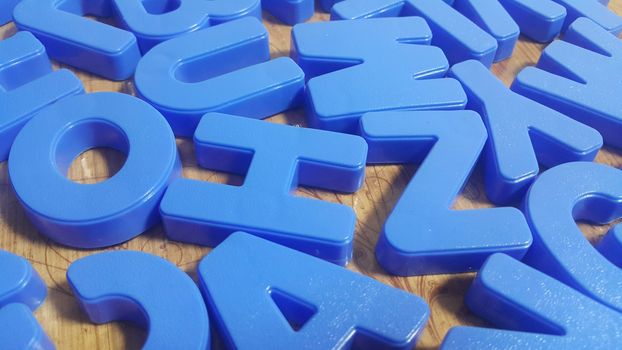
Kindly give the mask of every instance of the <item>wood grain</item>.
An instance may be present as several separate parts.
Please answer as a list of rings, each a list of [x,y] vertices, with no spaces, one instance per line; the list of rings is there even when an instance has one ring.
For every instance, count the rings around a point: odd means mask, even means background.
[[[429,323],[418,344],[418,349],[432,349],[438,347],[449,328],[458,325],[483,325],[487,324],[470,313],[463,303],[463,297],[474,277],[473,273],[402,278],[388,275],[376,264],[373,251],[382,225],[408,182],[416,170],[416,166],[367,166],[365,184],[361,190],[351,196],[304,188],[298,189],[297,194],[352,206],[358,215],[354,257],[349,269],[363,273],[383,282],[421,296],[430,304],[431,312]],[[0,164],[0,248],[23,256],[32,262],[49,286],[49,297],[35,315],[59,349],[107,349],[140,348],[146,332],[127,324],[114,323],[98,326],[92,325],[80,309],[68,286],[65,276],[68,267],[75,259],[98,252],[69,249],[55,244],[39,234],[28,221],[8,183],[6,162]],[[193,277],[197,261],[210,252],[209,248],[168,241],[159,226],[111,250],[125,249],[139,250],[162,256],[174,263]],[[106,180],[122,166],[125,156],[109,150],[95,149],[77,156],[68,173],[68,177],[77,182],[92,183]],[[508,85],[520,69],[537,61],[543,46],[521,38],[512,58],[494,66],[493,71]],[[178,139],[178,144],[184,167],[184,177],[223,183],[240,183],[239,178],[198,168],[193,153],[193,146],[190,140]],[[483,188],[481,169],[477,168],[454,206],[456,210],[490,207]],[[290,27],[279,24],[269,14],[264,14],[265,23],[270,32],[272,56],[288,56],[290,44]],[[74,70],[83,81],[87,91],[116,91],[133,94],[134,90],[132,81],[112,82]],[[268,121],[305,126],[303,111],[298,110],[272,117]],[[617,167],[622,166],[622,153],[605,148],[598,154],[597,161]],[[608,226],[579,225],[591,242],[597,242],[607,230]],[[0,40],[15,34],[14,25],[0,26]],[[613,0],[609,6],[622,16],[622,0]],[[327,14],[317,13],[313,21],[327,20]]]

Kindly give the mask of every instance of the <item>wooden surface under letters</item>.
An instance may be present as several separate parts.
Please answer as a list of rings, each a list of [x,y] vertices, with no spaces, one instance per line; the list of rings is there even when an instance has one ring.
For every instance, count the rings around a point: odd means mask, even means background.
[[[449,328],[458,325],[487,325],[484,321],[471,314],[463,302],[464,295],[474,277],[473,273],[402,278],[388,275],[379,266],[374,257],[374,249],[381,227],[410,179],[416,171],[416,165],[399,166],[367,166],[364,186],[354,195],[336,194],[319,190],[302,188],[297,191],[297,195],[313,197],[322,200],[342,203],[353,207],[358,217],[353,261],[347,268],[370,276],[382,282],[423,297],[431,306],[431,318],[418,344],[418,349],[433,349],[438,347]],[[34,313],[58,349],[107,349],[140,348],[145,338],[145,331],[126,324],[113,323],[99,326],[91,324],[72,295],[65,276],[67,268],[74,260],[97,252],[70,249],[56,244],[41,236],[28,221],[9,184],[6,165],[4,161],[0,166],[0,248],[23,256],[32,262],[48,285],[49,295],[44,304]],[[160,225],[132,240],[110,249],[140,250],[165,257],[195,278],[196,263],[211,249],[167,240]],[[115,173],[123,165],[124,155],[107,149],[94,149],[79,155],[72,164],[67,176],[76,182],[91,183],[103,181]],[[508,86],[521,68],[536,63],[544,46],[531,42],[522,37],[511,59],[494,65],[493,71]],[[197,168],[191,140],[177,139],[184,167],[184,177],[222,183],[241,183],[240,178]],[[457,210],[490,207],[482,183],[482,169],[478,167],[454,205]],[[264,12],[264,21],[270,33],[272,57],[289,56],[291,27],[280,24]],[[111,91],[134,94],[133,81],[113,82],[73,69],[82,80],[88,92]],[[301,109],[272,117],[268,121],[304,126],[304,114]],[[622,152],[604,147],[596,161],[618,167],[622,167]],[[608,226],[594,226],[579,224],[590,241],[596,242],[607,232]],[[10,24],[0,28],[0,40],[12,36],[17,29]],[[622,0],[612,0],[610,7],[622,16]],[[328,20],[328,14],[318,12],[313,20]]]

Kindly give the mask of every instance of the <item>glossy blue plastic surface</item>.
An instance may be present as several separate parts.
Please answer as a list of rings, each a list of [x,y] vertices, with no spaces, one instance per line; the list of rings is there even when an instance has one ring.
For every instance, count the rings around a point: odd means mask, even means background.
[[[490,257],[480,271],[466,297],[466,303],[471,311],[496,326],[508,330],[468,327],[457,327],[450,329],[441,347],[442,350],[492,350],[503,349],[507,350],[590,349],[598,349],[605,350],[622,348],[622,314],[600,304],[558,281],[503,254],[497,254]]]
[[[622,18],[607,8],[608,1],[587,0],[499,0],[519,25],[522,33],[534,40],[541,42],[548,42],[552,40],[567,29],[569,25],[579,18],[584,17],[588,18],[597,23],[608,31],[617,35],[622,31]]]
[[[466,103],[466,96],[457,80],[444,78],[449,66],[440,48],[429,46],[432,35],[423,18],[405,17],[315,23],[296,25],[292,33],[292,56],[296,59],[308,78],[306,110],[309,124],[313,127],[357,134],[360,116],[366,112],[388,110],[442,109],[463,109]]]
[[[619,253],[622,252],[622,225],[616,225],[603,237],[596,247],[600,253],[604,256],[611,262],[622,269],[622,254]]]
[[[161,203],[161,211],[168,238],[180,241],[215,246],[236,230],[242,230],[338,264],[346,264],[351,257],[356,218],[352,208],[344,205],[295,196],[291,193],[298,185],[344,192],[355,192],[363,184],[367,146],[362,138],[356,136],[277,124],[236,116],[212,113],[202,119],[195,135],[195,145],[198,165],[209,169],[246,175],[243,186],[233,186],[187,179],[180,179],[170,185]]]
[[[0,308],[8,305],[14,303],[22,304],[33,310],[37,309],[40,304],[42,304],[47,294],[46,286],[41,278],[29,262],[25,259],[6,251],[0,250],[0,281]]]
[[[66,98],[47,108],[26,124],[15,140],[9,159],[9,174],[12,185],[29,218],[42,234],[64,245],[81,248],[97,248],[121,243],[143,232],[160,221],[158,209],[160,200],[168,183],[180,174],[181,168],[174,136],[164,118],[148,104],[132,96],[118,93],[95,93]],[[106,181],[95,184],[80,184],[65,178],[72,161],[81,153],[94,147],[109,147],[126,154],[128,159],[118,173]]]
[[[319,0],[319,4],[321,9],[325,12],[329,12],[330,13],[332,7],[337,3],[344,0]]]
[[[331,264],[307,255],[238,231],[204,258],[199,264],[198,271],[200,286],[216,323],[226,344],[234,349],[412,349],[427,321],[429,314],[428,306],[420,297],[383,284],[368,277]]]
[[[574,220],[581,220],[601,224],[607,223],[622,217],[622,171],[602,164],[582,162],[564,164],[544,172],[534,183],[527,195],[525,203],[525,214],[532,230],[534,237],[533,245],[523,260],[529,264],[602,303],[622,312],[622,271],[603,256],[585,239]]]
[[[33,35],[27,32],[18,32],[12,37],[0,42],[0,161],[7,160],[11,147],[16,136],[26,122],[42,109],[65,97],[83,92],[82,83],[74,74],[67,70],[53,71],[44,47]]]
[[[268,36],[266,28],[255,18],[244,18],[238,20],[192,33],[164,43],[150,51],[139,63],[135,77],[135,83],[138,94],[155,107],[166,117],[174,132],[178,136],[191,137],[200,119],[205,113],[214,112],[230,113],[252,118],[264,118],[297,106],[302,103],[304,88],[304,72],[289,58],[270,59]]]
[[[3,0],[1,1],[0,2],[0,25],[2,25],[6,24],[11,21],[12,21],[13,10],[17,3],[21,1],[22,0]]]
[[[442,48],[451,64],[457,63],[469,59],[480,60],[483,64],[490,66],[495,58],[498,45],[494,37],[487,33],[485,29],[506,30],[502,20],[508,20],[507,13],[499,6],[490,7],[480,3],[481,0],[458,0],[462,5],[468,16],[481,23],[487,22],[483,29],[463,15],[445,1],[441,0],[348,0],[337,3],[332,9],[331,19],[347,19],[398,16],[421,16],[426,20],[432,31],[432,45]],[[507,47],[504,52],[499,57],[507,55]],[[518,35],[516,27],[513,36]],[[475,6],[480,11],[473,11]]]
[[[539,103],[517,94],[508,89],[485,67],[477,61],[465,61],[452,67],[449,75],[459,80],[465,89],[468,97],[467,108],[479,112],[488,130],[489,139],[485,149],[485,181],[488,198],[494,203],[500,205],[512,204],[520,200],[539,173],[539,163],[548,167],[571,161],[593,161],[603,142],[601,135],[597,131]]]
[[[527,67],[518,74],[512,86],[512,90],[561,112],[583,123],[591,126],[601,133],[606,144],[622,148],[622,99],[620,95],[622,84],[622,41],[586,18],[580,18],[571,25],[564,37],[564,41],[558,40],[549,45],[544,51],[536,67]]]
[[[145,0],[101,0],[97,1],[85,0],[24,0],[15,7],[14,16],[18,29],[32,31],[43,43],[53,59],[112,80],[123,80],[131,77],[141,55],[160,42],[210,26],[246,16],[261,17],[260,0],[185,0],[167,1]],[[105,23],[84,18],[85,15],[110,19],[119,24],[118,28]]]
[[[50,350],[55,348],[35,318],[31,313],[46,299],[47,291],[45,284],[31,264],[23,258],[0,249],[0,347],[5,350]]]
[[[550,0],[498,0],[518,25],[521,33],[531,39],[542,43],[549,42],[559,35],[566,20],[567,12],[565,8],[559,4]],[[578,0],[585,2],[596,2],[596,0]]]
[[[262,0],[262,5],[263,9],[269,12],[279,20],[287,24],[292,25],[303,22],[312,17],[315,11],[315,0]]]
[[[377,260],[387,272],[398,275],[414,275],[464,272],[478,269],[489,255],[496,252],[504,252],[519,258],[523,256],[531,243],[529,228],[521,212],[512,207],[471,210],[454,210],[450,207],[465,184],[478,159],[487,137],[485,128],[477,113],[470,111],[417,111],[413,112],[381,112],[365,114],[361,120],[362,135],[367,140],[369,147],[368,163],[407,163],[422,162],[388,218],[380,235],[376,249]]]
[[[608,0],[552,0],[566,8],[567,14],[562,31],[563,31],[576,20],[580,18],[588,18],[593,21],[606,30],[616,35],[616,36],[622,32],[622,17],[607,8]]]
[[[92,322],[100,324],[116,321],[127,321],[147,329],[149,333],[142,349],[150,350],[161,349],[184,349],[205,350],[210,348],[210,328],[207,310],[201,294],[195,283],[189,276],[167,260],[154,255],[136,251],[111,251],[88,256],[73,262],[67,271],[67,279],[75,295]]]
[[[454,0],[453,7],[459,12],[492,36],[497,42],[497,50],[495,54],[494,61],[496,62],[504,60],[511,56],[520,34],[520,30],[517,24],[510,15],[498,1],[482,0]]]

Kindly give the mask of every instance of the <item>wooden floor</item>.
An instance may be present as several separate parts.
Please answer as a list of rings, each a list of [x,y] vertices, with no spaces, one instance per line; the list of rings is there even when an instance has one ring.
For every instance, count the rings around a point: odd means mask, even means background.
[[[298,194],[353,206],[358,217],[354,250],[354,259],[348,268],[365,274],[385,283],[421,296],[429,303],[431,310],[430,320],[418,344],[418,349],[432,349],[438,347],[450,327],[458,325],[486,325],[483,321],[472,315],[463,303],[463,297],[475,274],[443,275],[405,278],[389,276],[377,265],[373,253],[380,229],[405,186],[416,170],[416,166],[368,166],[364,187],[353,195],[342,195],[310,189],[299,189]],[[76,259],[97,251],[79,251],[59,246],[39,235],[27,219],[8,183],[7,166],[5,162],[0,164],[0,248],[23,256],[32,262],[49,287],[49,296],[35,315],[59,349],[107,349],[140,348],[146,333],[142,330],[123,324],[92,325],[80,309],[68,286],[65,276],[68,266]],[[193,277],[197,262],[211,250],[208,248],[168,241],[159,226],[126,243],[110,249],[140,250],[162,256],[174,263]],[[88,183],[103,181],[121,167],[125,156],[106,150],[91,150],[80,155],[73,163],[68,175],[74,181]],[[512,58],[493,67],[494,72],[508,85],[520,69],[537,61],[543,46],[521,39]],[[183,162],[185,177],[217,182],[240,182],[240,179],[200,169],[196,165],[191,141],[178,139],[178,144]],[[477,169],[454,206],[458,210],[491,206],[486,197],[482,183],[481,169]],[[290,44],[290,28],[277,23],[265,13],[265,23],[270,32],[272,56],[288,56]],[[117,91],[134,94],[133,82],[112,82],[77,71],[88,92],[103,91]],[[597,161],[622,168],[622,153],[605,148],[598,156]],[[274,122],[305,125],[302,111],[293,111],[268,119]],[[607,227],[581,226],[587,237],[594,243],[607,231]],[[0,39],[13,35],[16,29],[10,24],[0,28]],[[610,8],[622,16],[622,0],[611,0]],[[313,20],[327,20],[327,14],[317,14]]]

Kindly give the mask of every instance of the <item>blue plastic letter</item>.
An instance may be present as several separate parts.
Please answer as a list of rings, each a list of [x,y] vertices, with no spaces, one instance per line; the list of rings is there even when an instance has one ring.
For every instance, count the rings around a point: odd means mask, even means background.
[[[622,312],[622,271],[603,256],[587,241],[575,223],[577,219],[603,224],[622,217],[622,171],[602,164],[580,162],[560,165],[545,172],[536,180],[526,196],[525,207],[525,214],[530,225],[534,236],[533,245],[525,257],[525,262],[563,282],[598,301]]]
[[[556,37],[569,26],[572,22],[581,17],[586,17],[591,19],[610,32],[617,34],[622,30],[622,17],[618,16],[604,6],[609,0],[558,0],[499,0],[500,2],[518,24],[520,28],[521,33],[534,40],[543,43],[552,41]]]
[[[443,79],[449,67],[443,52],[438,48],[429,46],[431,35],[429,28],[422,18],[407,17],[315,23],[295,25],[292,35],[292,53],[309,79],[307,90],[307,113],[310,125],[314,127],[357,134],[360,116],[366,112],[385,110],[441,109],[462,109],[466,103],[466,97],[459,83],[453,79]]]
[[[392,274],[407,275],[454,273],[478,269],[491,253],[504,252],[521,258],[531,243],[531,235],[527,224],[520,210],[510,207],[463,211],[450,210],[452,203],[466,182],[478,158],[486,140],[486,130],[479,116],[473,111],[417,111],[413,112],[380,112],[367,114],[361,119],[363,137],[367,140],[369,147],[368,163],[402,163],[423,161],[414,177],[408,185],[385,224],[376,248],[376,257],[383,268]]]
[[[215,246],[236,230],[242,230],[338,264],[346,264],[351,257],[354,228],[356,219],[353,210],[349,207],[308,198],[294,197],[290,192],[298,185],[314,187],[337,191],[354,192],[361,186],[364,176],[367,147],[363,139],[356,136],[276,124],[240,117],[213,113],[206,115],[202,120],[195,135],[195,141],[198,163],[205,168],[242,174],[248,169],[243,186],[239,187],[184,179],[173,182],[167,191],[161,203],[161,210],[168,237],[181,241]]]
[[[604,236],[596,247],[600,253],[604,256],[611,262],[617,266],[622,268],[622,254],[619,253],[622,252],[622,225],[616,225]]]
[[[145,53],[159,43],[197,30],[250,15],[261,19],[261,5],[260,0],[120,0],[106,0],[111,2],[114,14],[124,28],[136,35],[141,52]],[[90,1],[88,0],[76,0],[80,1]]]
[[[140,58],[141,52],[145,53],[158,43],[196,30],[248,15],[260,17],[260,0],[183,0],[167,1],[147,0],[63,0],[25,0],[16,6],[14,16],[18,28],[32,32],[46,45],[51,58],[112,80],[123,80],[131,77]],[[107,24],[83,18],[86,14],[102,18],[113,18],[122,28],[117,28]]]
[[[99,17],[112,17],[112,8],[109,0],[94,1],[71,0],[62,2],[55,0],[24,0],[15,7],[14,18],[18,29],[31,31],[46,47],[51,58],[61,62],[113,80],[124,80],[131,76],[140,57],[140,53],[136,39],[131,33],[106,24],[80,17],[84,15],[91,15]]]
[[[262,0],[262,7],[281,21],[287,24],[292,25],[303,22],[312,17],[315,11],[315,0]]]
[[[487,66],[491,65],[495,57],[498,46],[495,38],[464,16],[445,1],[441,0],[346,0],[335,5],[332,10],[331,15],[333,19],[352,19],[376,17],[401,16],[421,16],[428,22],[432,31],[432,45],[442,48],[451,64],[470,59],[477,59]],[[488,14],[483,17],[482,13],[470,17],[478,17],[480,21],[486,19],[487,24],[484,29],[491,29],[494,20],[495,28],[500,18],[498,13],[492,17]],[[504,9],[497,6],[496,10],[507,16]],[[363,40],[365,35],[359,35]],[[478,0],[467,0],[472,2]],[[379,53],[385,52],[381,49]]]
[[[583,17],[588,18],[593,21],[606,30],[617,36],[622,32],[622,18],[612,11],[607,8],[608,0],[552,0],[565,7],[567,11],[567,15],[564,24],[563,32],[572,23],[576,20]]]
[[[0,26],[4,25],[12,21],[13,17],[13,12],[14,8],[20,0],[2,0],[0,3]]]
[[[0,250],[0,343],[3,350],[51,350],[55,348],[31,312],[45,300],[47,292],[45,284],[31,264],[23,258],[5,251]]]
[[[253,236],[238,231],[204,258],[199,264],[198,271],[200,285],[226,344],[233,349],[412,349],[428,318],[429,310],[425,302],[417,296],[383,284],[370,278]]]
[[[0,281],[0,308],[13,303],[22,304],[33,310],[37,308],[42,304],[46,297],[47,292],[46,287],[43,281],[31,264],[25,259],[6,251],[0,250]]]
[[[116,93],[96,93],[66,98],[47,108],[28,123],[17,136],[9,157],[9,172],[11,183],[28,216],[42,234],[62,244],[82,248],[96,248],[118,244],[134,237],[160,221],[158,209],[160,200],[168,183],[180,174],[181,168],[174,136],[164,118],[148,104],[132,96]],[[127,160],[119,172],[106,181],[95,184],[80,184],[69,180],[65,176],[73,159],[81,153],[96,146],[113,148],[127,155]]]
[[[470,111],[420,111],[416,112],[382,112],[365,114],[361,121],[361,128],[369,146],[368,163],[402,163],[423,161],[385,224],[376,248],[376,256],[380,265],[392,274],[407,276],[413,275],[462,272],[478,269],[491,253],[504,252],[521,258],[531,243],[531,235],[525,219],[519,210],[512,208],[498,208],[478,210],[458,211],[450,209],[452,203],[466,182],[486,141],[486,130],[477,113]]]
[[[621,314],[594,301],[560,282],[525,265],[503,254],[495,254],[484,264],[467,295],[466,303],[471,311],[495,325],[510,330],[503,330],[469,327],[455,327],[450,330],[441,346],[441,350],[472,350],[521,349],[539,350],[560,349],[622,349],[622,318]]]
[[[495,63],[509,58],[512,54],[520,33],[518,25],[504,8],[498,1],[484,0],[455,0],[453,5],[455,9],[489,34],[497,41],[497,50],[494,59]]]
[[[67,278],[74,293],[92,322],[99,324],[115,321],[130,321],[150,331],[142,349],[182,349],[205,350],[210,348],[210,334],[207,310],[201,294],[195,283],[189,276],[165,259],[146,253],[134,251],[111,251],[88,256],[72,263],[67,272]]]
[[[549,42],[559,35],[565,22],[567,13],[564,7],[550,0],[498,0],[519,26],[521,33],[531,39],[542,43]],[[590,2],[596,0],[586,0]]]
[[[18,32],[15,36],[0,42],[0,162],[8,159],[10,149],[17,134],[28,120],[35,114],[47,106],[65,97],[83,92],[82,82],[68,70],[53,71],[43,45],[31,34],[27,32]]]
[[[290,58],[270,59],[267,29],[256,18],[244,18],[186,35],[162,44],[150,51],[139,63],[135,77],[136,88],[141,97],[157,108],[167,119],[176,135],[188,137],[192,135],[201,117],[208,112],[219,112],[230,113],[253,118],[264,118],[281,112],[296,106],[302,102],[304,87],[304,73]]]
[[[488,196],[492,202],[501,205],[511,204],[521,199],[539,172],[539,161],[548,168],[568,161],[593,160],[602,145],[602,137],[597,131],[537,102],[528,99],[509,90],[485,67],[476,61],[466,61],[453,66],[449,74],[461,82],[468,96],[467,108],[477,111],[481,115],[488,130],[489,137],[485,152],[486,186]]]
[[[622,148],[622,99],[619,94],[622,87],[622,42],[593,22],[585,18],[580,18],[571,25],[564,37],[564,41],[558,40],[549,45],[544,51],[538,63],[538,68],[530,67],[523,69],[518,75],[512,86],[512,90],[557,110],[573,118],[598,130],[602,135],[606,144]]]

